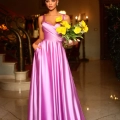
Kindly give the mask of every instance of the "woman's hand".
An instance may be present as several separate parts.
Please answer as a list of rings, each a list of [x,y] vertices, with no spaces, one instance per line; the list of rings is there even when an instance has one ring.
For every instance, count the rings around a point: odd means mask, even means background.
[[[32,46],[35,51],[38,47],[40,50],[41,47],[34,43],[33,44]]]
[[[74,41],[73,40],[69,40],[68,45],[68,46],[77,45],[78,45],[78,40]]]

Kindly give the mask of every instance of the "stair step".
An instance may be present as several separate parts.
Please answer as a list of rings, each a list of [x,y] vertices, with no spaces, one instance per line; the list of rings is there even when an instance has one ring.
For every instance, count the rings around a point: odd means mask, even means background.
[[[33,65],[26,65],[26,67],[27,71],[24,71],[20,72],[16,70],[17,66],[17,63],[15,62],[5,62],[5,54],[0,54],[0,87],[2,90],[17,91],[20,93],[22,92],[20,91],[29,91],[30,87],[30,79],[27,78],[30,77],[32,66]],[[29,71],[30,69],[30,73]]]
[[[5,61],[5,54],[0,54],[0,64]]]
[[[0,76],[1,76],[4,75],[2,76],[8,75],[15,76],[14,72],[16,71],[15,67],[15,63],[4,63],[0,64]]]
[[[2,79],[6,80],[9,79],[13,79],[14,80],[15,79],[15,75],[14,74],[12,75],[0,75],[0,81]]]
[[[15,79],[15,74],[14,74],[16,70],[16,66],[15,68],[16,62],[7,62],[3,61],[5,60],[5,54],[0,54],[0,79]]]
[[[20,100],[25,99],[23,100],[27,99],[28,101],[29,94],[29,90],[25,91],[21,91],[21,93],[18,92],[20,91],[11,91],[0,89],[0,96],[3,98],[10,98],[18,100]]]
[[[17,91],[19,91],[19,93],[22,91],[26,91],[30,89],[30,79],[28,79],[25,81],[19,82],[21,81],[17,82],[16,81],[15,79],[10,79],[4,80],[6,79],[2,79],[1,81],[0,79],[0,88],[4,90]]]

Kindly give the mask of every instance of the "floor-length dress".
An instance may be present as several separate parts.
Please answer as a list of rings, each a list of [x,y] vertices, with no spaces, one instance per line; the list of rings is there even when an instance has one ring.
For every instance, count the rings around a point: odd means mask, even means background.
[[[57,34],[56,29],[59,25],[59,24],[52,25],[44,21],[44,16],[43,18],[42,27],[44,34],[44,40],[40,43],[38,44],[42,47],[39,49],[38,47],[34,54],[33,65],[31,81],[29,99],[29,101],[28,120],[85,120],[80,104],[76,90],[72,75],[69,66],[64,48],[62,45],[62,41],[63,39]]]

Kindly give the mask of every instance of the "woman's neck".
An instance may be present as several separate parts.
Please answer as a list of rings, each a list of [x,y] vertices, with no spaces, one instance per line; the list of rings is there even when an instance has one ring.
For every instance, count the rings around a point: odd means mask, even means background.
[[[55,9],[53,10],[48,12],[48,15],[54,16],[58,15],[58,13],[57,9]]]

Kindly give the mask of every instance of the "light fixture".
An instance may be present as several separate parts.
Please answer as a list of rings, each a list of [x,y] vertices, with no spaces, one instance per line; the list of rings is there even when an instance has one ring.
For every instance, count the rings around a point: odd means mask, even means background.
[[[75,16],[75,21],[78,22],[84,20],[87,24],[88,20],[88,16],[84,13],[80,14],[80,12],[78,16]]]
[[[81,19],[81,14],[79,14],[78,17],[78,21],[82,20]]]
[[[86,19],[88,19],[88,16],[86,16]]]
[[[77,22],[81,21],[81,15],[80,14],[77,16],[75,16],[75,21]]]
[[[88,16],[86,16],[85,18],[86,24],[88,21]]]
[[[75,19],[77,20],[78,18],[76,15]]]
[[[80,12],[78,16],[75,16],[75,22],[77,23],[83,20],[84,22],[85,20],[86,25],[88,21],[88,17],[85,13],[81,13],[80,15]],[[82,45],[82,49],[83,55],[82,53],[83,57],[81,60],[81,61],[85,61],[86,62],[90,60],[86,58],[85,53],[85,38],[83,33]],[[88,108],[88,110],[89,110],[89,109]]]
[[[75,16],[75,22],[78,22],[78,16]]]

